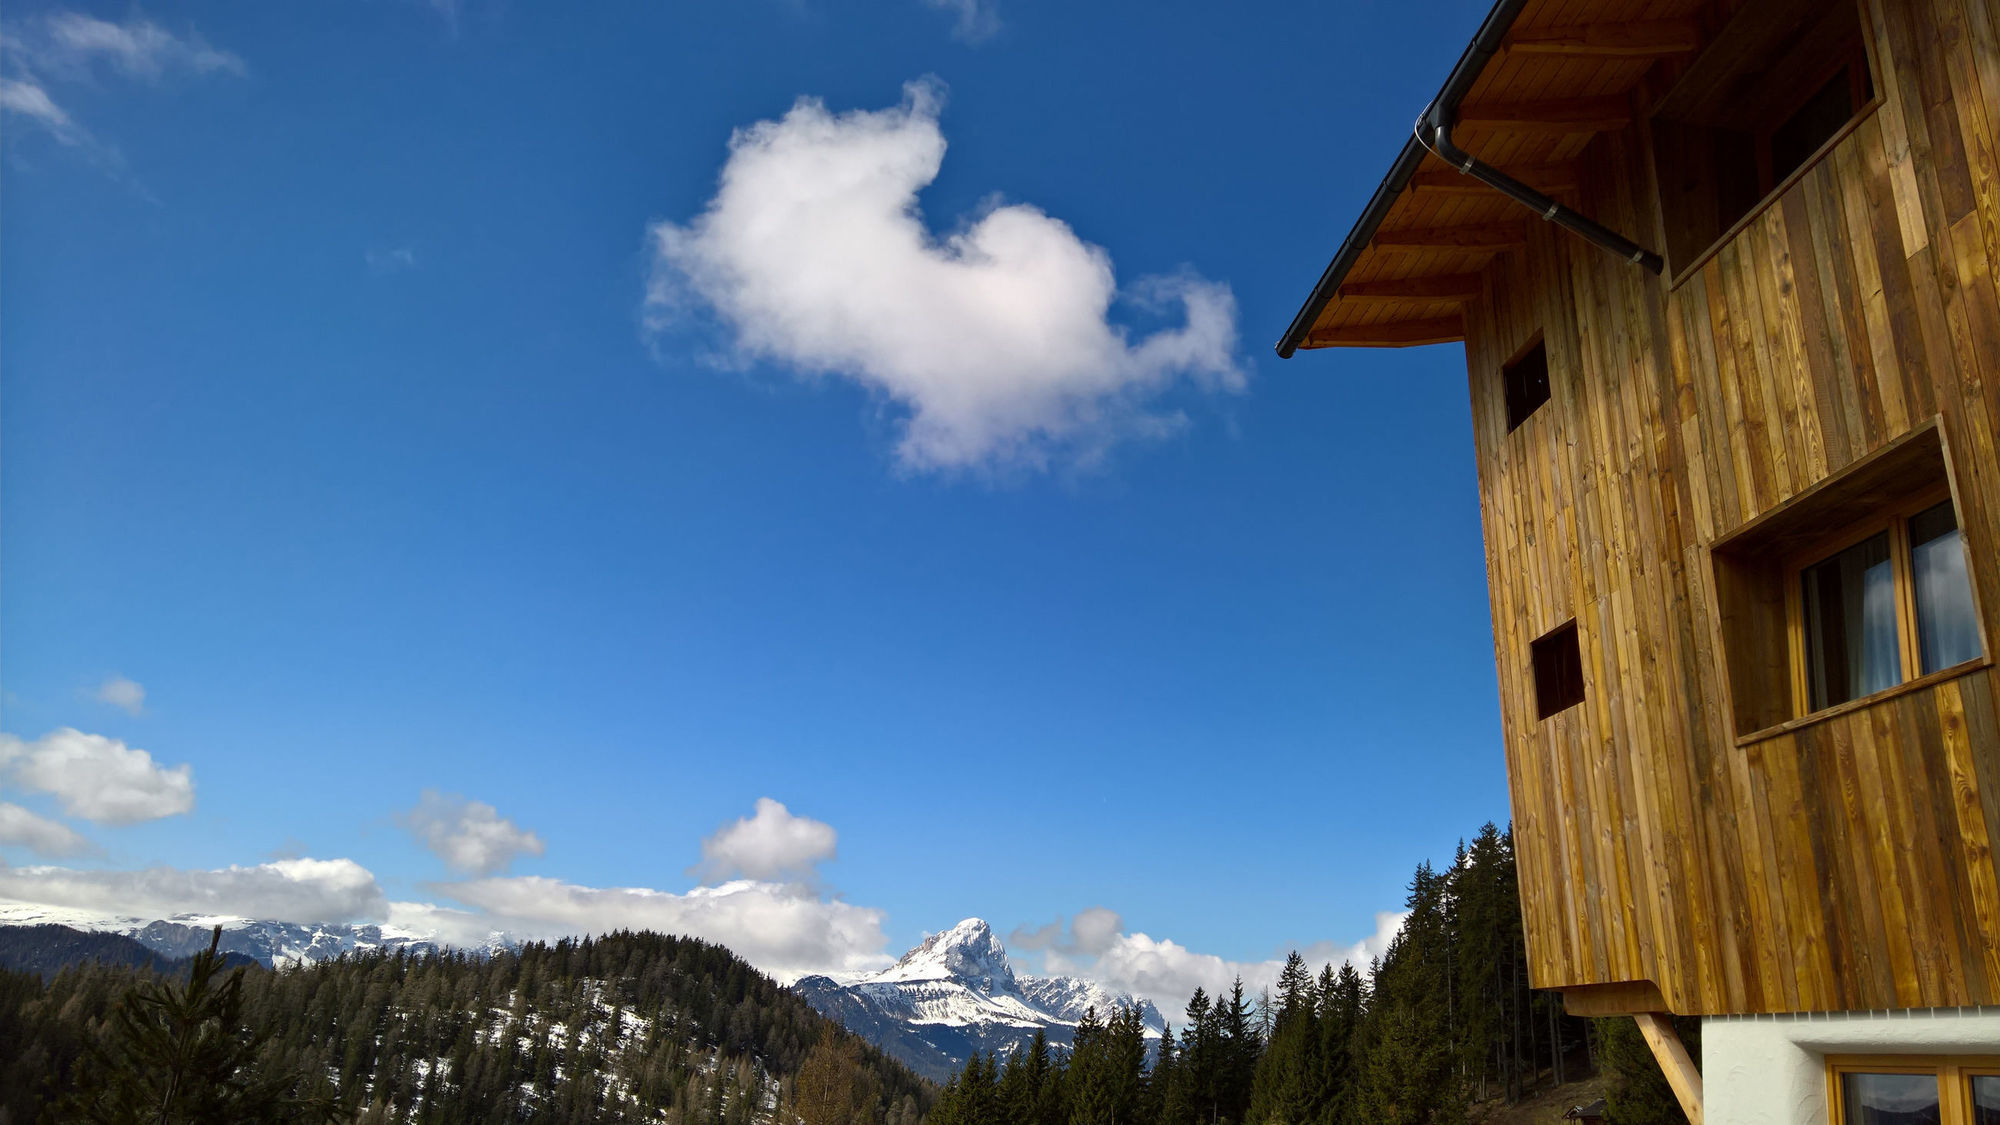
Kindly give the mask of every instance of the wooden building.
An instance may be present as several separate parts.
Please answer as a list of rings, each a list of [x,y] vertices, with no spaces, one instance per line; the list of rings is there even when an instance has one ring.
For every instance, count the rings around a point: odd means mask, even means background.
[[[1695,1120],[1891,1120],[1929,1092],[1941,1116],[1893,1120],[2000,1121],[2000,672],[2000,234],[2000,0],[1500,0],[1280,343],[1279,350],[1465,343],[1511,801],[1532,975],[1577,1014],[1638,1016]],[[1705,1016],[1703,1074],[1682,1053],[1661,1013]]]

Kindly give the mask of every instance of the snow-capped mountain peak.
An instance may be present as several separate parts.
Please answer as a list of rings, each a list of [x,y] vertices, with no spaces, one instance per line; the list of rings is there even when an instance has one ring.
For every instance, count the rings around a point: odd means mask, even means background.
[[[208,947],[212,926],[222,926],[221,952],[242,954],[272,968],[330,960],[347,953],[402,949],[414,954],[448,948],[440,936],[388,925],[329,923],[298,923],[215,915],[179,914],[159,920],[17,903],[0,903],[0,926],[58,924],[85,931],[116,933],[130,937],[149,949],[171,957],[187,957]],[[516,944],[510,936],[495,931],[482,945],[465,947],[473,952],[490,953]]]
[[[949,929],[930,936],[908,952],[891,968],[867,979],[875,982],[942,980],[954,980],[983,992],[1017,992],[1016,981],[1004,948],[985,920],[969,917]]]
[[[1027,1046],[1038,1031],[1059,1047],[1069,1044],[1086,1010],[1094,1007],[1101,1022],[1118,1007],[1137,1007],[1149,1039],[1164,1030],[1164,1021],[1153,1005],[1079,978],[1015,976],[1002,944],[984,920],[970,918],[927,938],[884,971],[842,982],[823,976],[807,976],[790,986],[817,1009],[934,1080],[945,1081],[974,1050],[1003,1056]]]

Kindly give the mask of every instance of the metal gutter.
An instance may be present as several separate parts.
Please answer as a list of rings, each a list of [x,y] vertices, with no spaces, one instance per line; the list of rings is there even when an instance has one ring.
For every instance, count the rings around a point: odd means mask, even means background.
[[[1275,348],[1282,359],[1291,357],[1370,241],[1416,170],[1427,150],[1414,135],[1404,146],[1312,292]],[[1452,115],[1499,46],[1529,0],[1498,0],[1448,76],[1431,107],[1446,107]]]
[[[1427,150],[1458,171],[1484,183],[1540,215],[1608,251],[1657,275],[1664,267],[1660,256],[1479,160],[1454,144],[1449,131],[1459,105],[1499,47],[1528,0],[1499,0],[1416,126],[1414,132],[1311,294],[1276,347],[1280,358],[1292,357],[1408,183]]]

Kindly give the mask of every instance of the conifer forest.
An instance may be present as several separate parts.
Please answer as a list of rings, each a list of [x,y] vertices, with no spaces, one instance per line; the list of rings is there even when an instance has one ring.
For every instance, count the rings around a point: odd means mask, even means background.
[[[942,1091],[831,1022],[723,947],[694,939],[624,932],[483,955],[375,952],[277,971],[242,966],[211,950],[188,961],[136,965],[113,957],[0,973],[0,1125],[54,1122],[652,1123],[712,1125],[1454,1125],[1595,1068],[1609,1075],[1610,1120],[1625,1125],[1682,1120],[1629,1020],[1582,1021],[1563,1014],[1559,995],[1528,988],[1511,835],[1487,824],[1444,872],[1422,863],[1409,885],[1404,926],[1374,964],[1311,967],[1293,953],[1273,989],[1249,996],[1241,982],[1213,996],[1198,988],[1163,1039],[1150,1039],[1135,1009],[1088,1014],[1067,1051],[1042,1039],[1008,1058],[974,1055]]]

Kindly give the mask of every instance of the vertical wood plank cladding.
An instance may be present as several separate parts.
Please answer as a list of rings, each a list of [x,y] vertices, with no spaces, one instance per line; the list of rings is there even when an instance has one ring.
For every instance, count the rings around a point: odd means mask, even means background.
[[[2000,670],[1984,668],[1786,733],[1737,745],[1707,545],[1940,414],[1989,655],[2000,636],[2000,281],[2000,0],[1873,0],[1867,25],[1880,61],[1881,106],[1677,289],[1540,223],[1522,249],[1494,259],[1484,297],[1466,308],[1467,352],[1500,692],[1531,968],[1542,988],[1652,980],[1677,1012],[1723,1013],[2000,1004]],[[1644,123],[1596,139],[1580,164],[1582,209],[1617,230],[1660,230]],[[1546,721],[1536,717],[1528,643],[1571,617],[1579,623],[1586,702]],[[1498,371],[1539,332],[1548,347],[1552,400],[1509,433]]]

